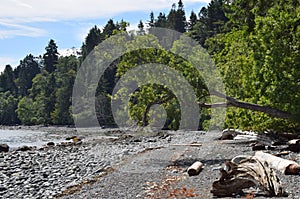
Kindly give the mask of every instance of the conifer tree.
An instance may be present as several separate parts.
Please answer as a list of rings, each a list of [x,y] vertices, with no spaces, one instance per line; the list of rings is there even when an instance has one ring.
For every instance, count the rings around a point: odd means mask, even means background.
[[[55,68],[56,63],[57,64],[59,52],[58,54],[58,48],[54,40],[52,38],[49,42],[48,46],[45,48],[46,52],[43,56],[44,62],[44,69],[49,73],[50,73],[54,72]]]

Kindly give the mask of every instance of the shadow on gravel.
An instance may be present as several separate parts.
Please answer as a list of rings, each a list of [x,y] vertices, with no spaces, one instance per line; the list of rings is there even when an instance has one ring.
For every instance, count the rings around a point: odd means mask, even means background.
[[[186,167],[192,165],[194,162],[199,161],[203,163],[205,165],[209,165],[222,164],[226,161],[228,160],[224,159],[199,159],[191,158],[187,158],[185,159],[181,159],[174,161],[172,165],[170,166],[177,166]]]

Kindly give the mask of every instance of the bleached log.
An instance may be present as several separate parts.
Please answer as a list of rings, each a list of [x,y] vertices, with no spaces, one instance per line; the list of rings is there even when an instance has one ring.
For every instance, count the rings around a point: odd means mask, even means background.
[[[198,161],[194,163],[187,169],[187,171],[189,175],[189,176],[193,176],[198,175],[201,170],[203,166],[204,165],[200,162]]]
[[[267,196],[283,196],[284,192],[282,187],[280,181],[273,170],[273,169],[263,162],[259,161],[255,156],[253,157],[242,160],[236,161],[240,163],[239,164],[229,161],[225,162],[225,169],[221,169],[221,178],[213,183],[213,187],[211,192],[215,196],[223,197],[227,196],[231,196],[234,194],[242,192],[246,188],[255,187],[259,188],[264,191]]]
[[[234,140],[241,140],[256,141],[257,139],[257,135],[236,135],[238,136],[234,137]]]
[[[225,129],[222,131],[222,135],[220,139],[223,140],[229,139],[232,140],[232,139],[237,140],[247,140],[254,141],[258,139],[258,134],[256,132],[250,131],[244,131],[237,129]]]
[[[281,158],[261,151],[257,151],[254,157],[261,161],[262,162],[267,162],[270,167],[279,171],[283,173],[284,174],[290,175],[294,174],[296,175],[300,173],[300,165],[294,161]]]

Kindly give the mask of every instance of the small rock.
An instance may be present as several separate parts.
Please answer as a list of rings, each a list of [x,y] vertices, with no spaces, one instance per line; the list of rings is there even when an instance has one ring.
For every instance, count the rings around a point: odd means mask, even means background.
[[[266,146],[264,145],[257,144],[253,146],[252,145],[252,150],[255,151],[262,150],[266,150]]]
[[[8,152],[9,150],[9,146],[6,144],[0,144],[0,152]]]
[[[72,140],[78,137],[76,136],[69,136],[71,137],[67,137],[66,140]]]
[[[33,149],[32,147],[28,146],[21,146],[23,147],[19,147],[16,151],[29,151]]]
[[[55,146],[55,143],[53,142],[49,142],[48,141],[47,146]]]

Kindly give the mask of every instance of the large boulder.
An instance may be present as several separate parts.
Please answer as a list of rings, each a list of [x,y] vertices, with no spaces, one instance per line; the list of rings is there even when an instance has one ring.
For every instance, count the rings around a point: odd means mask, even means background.
[[[8,152],[9,150],[9,146],[6,144],[0,144],[0,152]]]

